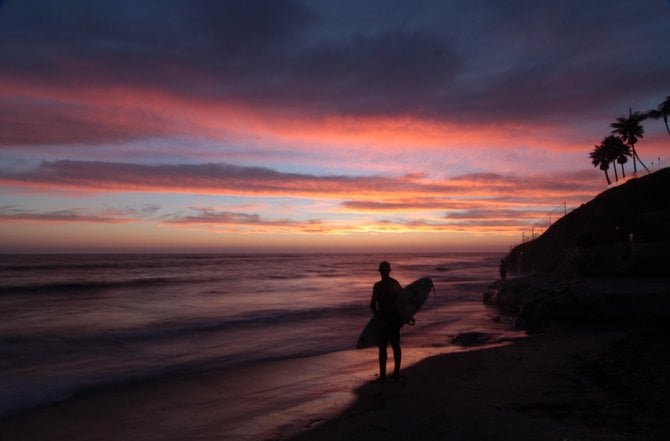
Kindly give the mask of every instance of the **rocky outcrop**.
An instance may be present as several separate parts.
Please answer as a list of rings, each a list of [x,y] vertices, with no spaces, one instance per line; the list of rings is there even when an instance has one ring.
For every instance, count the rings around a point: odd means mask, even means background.
[[[484,295],[484,302],[490,305],[497,306],[502,312],[515,317],[515,328],[531,331],[542,330],[556,321],[567,321],[609,324],[648,323],[670,323],[670,279],[662,278],[646,278],[578,277],[569,278],[554,276],[531,276],[497,281],[488,288]]]
[[[515,326],[520,329],[539,330],[558,320],[596,323],[670,322],[670,169],[664,169],[653,174],[632,180],[623,185],[608,190],[560,219],[541,236],[534,240],[515,247],[505,259],[508,274],[515,275],[510,279],[497,281],[484,293],[484,302],[498,307],[505,313],[515,317]]]
[[[495,334],[479,332],[476,332],[466,332],[460,333],[453,337],[450,341],[450,343],[456,345],[466,347],[483,345],[499,341],[499,337]]]

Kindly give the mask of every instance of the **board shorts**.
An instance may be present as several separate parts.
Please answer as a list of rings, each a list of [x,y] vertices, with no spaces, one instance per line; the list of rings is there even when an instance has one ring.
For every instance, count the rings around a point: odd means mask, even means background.
[[[399,318],[395,314],[390,316],[378,316],[376,320],[376,334],[377,346],[386,348],[389,343],[393,345],[399,344],[400,338],[400,329],[401,327]]]

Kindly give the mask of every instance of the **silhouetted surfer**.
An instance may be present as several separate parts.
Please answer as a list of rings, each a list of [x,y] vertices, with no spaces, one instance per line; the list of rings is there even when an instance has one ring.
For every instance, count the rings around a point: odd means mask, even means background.
[[[398,377],[401,363],[400,330],[401,325],[396,305],[397,298],[402,288],[398,281],[390,277],[391,267],[388,262],[382,261],[379,265],[379,271],[382,279],[374,284],[370,306],[375,315],[376,329],[376,338],[379,349],[379,380],[383,382],[386,378],[387,347],[390,342],[393,349],[394,363],[394,367],[393,378]]]

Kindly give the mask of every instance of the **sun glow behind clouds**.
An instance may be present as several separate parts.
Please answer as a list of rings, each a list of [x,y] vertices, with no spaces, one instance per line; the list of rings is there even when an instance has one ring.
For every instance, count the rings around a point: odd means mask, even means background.
[[[542,215],[543,208],[564,200],[577,203],[584,199],[592,187],[590,174],[525,178],[515,178],[490,173],[459,176],[451,179],[432,179],[420,174],[391,177],[369,176],[322,176],[280,172],[260,167],[243,167],[224,164],[180,165],[152,165],[83,161],[43,162],[35,169],[0,172],[0,185],[32,189],[35,195],[49,194],[59,189],[65,192],[61,203],[73,202],[72,193],[86,194],[88,207],[27,209],[18,204],[0,207],[0,220],[15,239],[4,242],[9,246],[22,236],[31,249],[37,246],[22,235],[14,236],[23,224],[33,231],[39,226],[59,231],[62,238],[80,235],[73,243],[83,246],[94,241],[86,232],[98,231],[103,224],[111,233],[98,236],[99,245],[105,249],[140,247],[161,249],[186,247],[188,237],[193,237],[192,247],[210,249],[278,247],[304,249],[311,247],[365,249],[373,247],[436,249],[454,248],[455,244],[482,249],[496,249],[516,239],[520,230]],[[161,195],[162,203],[119,206],[119,201],[129,200],[135,191],[146,196]],[[95,208],[90,201],[108,199],[116,201]],[[32,199],[27,192],[23,197],[24,202]],[[210,234],[210,240],[202,240],[203,234]],[[78,225],[88,225],[82,231]]]
[[[208,250],[280,248],[306,250],[312,245],[322,249],[414,248],[427,249],[502,249],[519,238],[520,232],[559,204],[579,205],[603,189],[594,170],[565,172],[565,167],[537,162],[541,156],[571,157],[573,148],[547,145],[528,150],[525,157],[511,143],[534,140],[497,134],[488,127],[465,129],[458,137],[432,121],[334,118],[324,122],[307,119],[282,126],[272,121],[257,132],[264,145],[234,147],[236,140],[248,138],[257,127],[237,115],[231,126],[203,127],[203,120],[165,129],[175,131],[179,143],[189,143],[189,139],[208,139],[205,150],[195,141],[189,150],[171,149],[161,142],[145,151],[140,161],[109,160],[122,151],[123,143],[105,145],[69,144],[68,151],[89,160],[47,160],[0,168],[0,184],[8,194],[23,193],[16,203],[0,205],[3,238],[8,250],[19,250],[23,241],[27,250],[92,249],[97,242],[102,249],[199,249]],[[65,151],[65,146],[51,145],[62,133],[43,126],[44,130],[33,135],[46,137],[23,151],[37,153],[54,149]],[[105,121],[103,135],[119,124],[124,134],[144,131],[152,126],[129,118],[122,123]],[[60,206],[48,208],[42,201],[50,194],[59,195]],[[144,195],[140,204],[118,202],[137,198],[138,194]],[[231,203],[231,198],[246,199],[245,204]],[[41,246],[34,242],[39,236],[46,237]],[[283,167],[307,172],[278,171]],[[173,156],[158,158],[160,150]],[[244,152],[242,156],[229,153],[233,149]],[[83,133],[83,139],[101,134]],[[178,118],[156,117],[159,122]],[[545,171],[530,171],[540,164]],[[158,107],[163,115],[169,114],[165,107]],[[23,225],[30,234],[19,234]],[[87,206],[80,203],[81,197],[88,199]],[[468,170],[488,170],[471,174]],[[171,139],[162,131],[166,143]],[[220,151],[215,146],[228,146]],[[139,151],[129,146],[130,153]]]

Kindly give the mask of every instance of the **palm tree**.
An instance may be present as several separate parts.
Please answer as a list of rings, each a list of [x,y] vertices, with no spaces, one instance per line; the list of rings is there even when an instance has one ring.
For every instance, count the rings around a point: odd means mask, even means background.
[[[670,129],[668,119],[670,116],[670,96],[669,96],[659,105],[658,105],[657,109],[653,109],[647,112],[647,116],[654,119],[658,119],[663,118],[665,125],[666,129],[670,136]]]
[[[613,129],[611,133],[620,136],[623,141],[631,147],[635,175],[637,172],[636,160],[639,161],[649,173],[649,170],[639,157],[635,148],[635,143],[641,138],[643,138],[644,130],[641,123],[648,115],[635,111],[629,110],[629,116],[616,118],[618,120],[610,125]]]
[[[627,161],[626,156],[631,156],[630,147],[626,145],[620,137],[614,135],[610,135],[603,138],[600,145],[604,152],[608,161],[609,162],[614,164],[616,162],[621,164],[622,176],[625,179],[625,172],[623,166]],[[616,165],[613,166],[615,174],[615,179],[618,183],[618,175]]]
[[[606,149],[602,143],[595,146],[593,151],[589,155],[595,168],[598,165],[600,169],[604,171],[605,175],[608,185],[611,185],[611,181],[608,172],[610,159],[609,158]]]
[[[621,166],[622,177],[625,179],[626,177],[624,168],[624,164],[626,164],[628,159],[626,158],[632,156],[630,146],[627,145],[619,138],[621,145],[619,152],[619,154],[616,158],[616,162]]]

